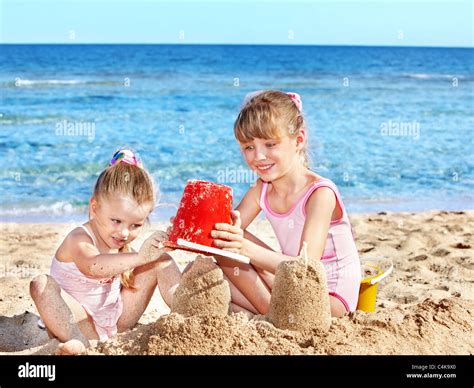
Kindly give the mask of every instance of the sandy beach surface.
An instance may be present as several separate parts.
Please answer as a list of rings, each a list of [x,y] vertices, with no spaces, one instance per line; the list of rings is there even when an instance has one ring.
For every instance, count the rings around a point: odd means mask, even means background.
[[[157,291],[136,328],[103,343],[97,343],[87,351],[91,354],[371,354],[473,354],[474,338],[472,334],[474,323],[474,210],[459,212],[434,211],[418,213],[381,213],[350,216],[358,249],[362,259],[390,258],[394,266],[393,273],[380,283],[376,311],[372,313],[357,311],[339,319],[332,318],[329,330],[324,332],[313,330],[282,330],[275,327],[263,315],[250,318],[242,314],[209,314],[189,316],[170,312]],[[0,353],[13,354],[52,354],[58,342],[49,339],[44,331],[37,327],[37,312],[28,292],[29,281],[37,274],[48,273],[51,259],[63,238],[77,224],[28,224],[2,223],[1,227],[0,296]],[[258,219],[248,228],[275,249],[279,246],[268,222]],[[174,251],[173,255],[182,268],[196,255],[182,251]],[[152,224],[133,245],[137,249],[143,240],[156,229],[165,229],[167,224]]]

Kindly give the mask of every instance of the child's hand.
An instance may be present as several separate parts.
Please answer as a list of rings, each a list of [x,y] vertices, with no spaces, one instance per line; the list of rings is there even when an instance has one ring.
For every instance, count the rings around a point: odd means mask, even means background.
[[[158,232],[153,233],[149,238],[145,240],[138,253],[141,259],[143,259],[145,263],[148,263],[158,259],[164,252],[171,250],[171,249],[165,247],[163,242],[168,240],[168,236],[165,232],[161,231],[156,231]]]
[[[219,248],[224,250],[242,254],[243,244],[244,242],[243,231],[241,227],[240,211],[231,211],[232,225],[225,223],[216,223],[215,228],[212,232],[211,230],[211,235],[214,239],[214,245]]]

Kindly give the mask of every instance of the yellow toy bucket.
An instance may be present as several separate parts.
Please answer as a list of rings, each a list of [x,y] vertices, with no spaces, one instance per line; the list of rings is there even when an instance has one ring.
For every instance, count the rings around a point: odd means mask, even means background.
[[[362,272],[364,277],[361,281],[357,309],[367,312],[374,312],[375,310],[377,290],[378,288],[378,283],[392,272],[393,265],[390,259],[368,259],[362,261]]]

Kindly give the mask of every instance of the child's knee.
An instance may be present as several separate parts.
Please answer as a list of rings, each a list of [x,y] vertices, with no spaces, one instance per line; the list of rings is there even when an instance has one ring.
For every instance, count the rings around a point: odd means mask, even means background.
[[[60,291],[58,285],[51,276],[44,274],[34,277],[30,283],[30,295],[34,300],[44,295],[48,290],[52,289]]]
[[[151,270],[155,271],[156,272],[161,272],[162,270],[167,268],[173,265],[177,266],[173,258],[169,254],[165,253],[161,255],[159,259],[135,268],[140,268],[144,270],[144,271]]]
[[[339,318],[343,316],[347,313],[347,311],[343,303],[337,298],[331,295],[329,296],[330,301],[331,317]]]
[[[270,298],[265,295],[257,299],[252,301],[254,306],[260,315],[267,315],[269,310],[270,300]]]

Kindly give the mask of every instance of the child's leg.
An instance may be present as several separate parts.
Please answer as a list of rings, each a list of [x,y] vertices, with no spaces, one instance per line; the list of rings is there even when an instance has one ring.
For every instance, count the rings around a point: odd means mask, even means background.
[[[271,294],[272,288],[273,290],[273,285],[275,277],[276,276],[272,273],[262,269],[258,267],[254,267],[254,268],[265,283]]]
[[[249,319],[252,319],[255,314],[255,313],[252,312],[234,303],[231,303],[231,306],[232,312],[236,313],[241,312],[245,313]]]
[[[330,302],[331,316],[334,317],[339,318],[346,314],[347,312],[346,308],[342,302],[337,298],[331,295],[329,297]]]
[[[229,280],[252,305],[259,314],[266,314],[268,310],[270,301],[270,292],[266,284],[252,265],[241,263],[231,259],[220,256],[215,256],[217,262]]]
[[[128,330],[134,327],[144,312],[149,303],[157,285],[166,304],[171,305],[172,297],[181,277],[181,272],[172,257],[165,253],[156,261],[135,268],[133,272],[135,289],[122,288],[121,294],[123,305],[123,312],[117,323],[118,332]]]
[[[50,275],[39,275],[30,282],[30,293],[41,317],[49,331],[62,342],[67,342],[72,340],[76,340],[83,344],[83,349],[80,345],[73,341],[72,349],[77,349],[84,350],[89,344],[88,339],[98,339],[93,322],[87,314],[81,304],[61,289],[55,280]],[[65,350],[67,354],[69,346],[67,346]]]
[[[253,314],[258,314],[258,312],[248,299],[242,294],[239,290],[230,280],[226,275],[224,275],[225,281],[226,279],[228,283],[230,288],[231,293],[232,307],[233,312],[245,311],[250,312]]]
[[[172,302],[174,293],[178,286],[182,275],[180,270],[175,261],[171,256],[167,254],[163,254],[161,258],[159,259],[156,273],[157,277],[157,284],[160,292],[166,304],[171,307]]]

